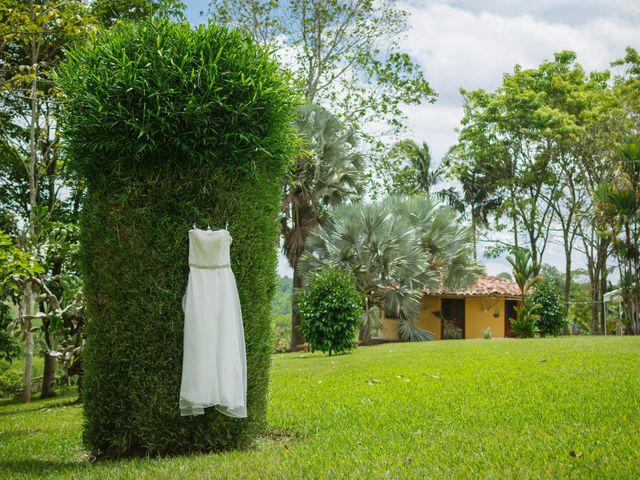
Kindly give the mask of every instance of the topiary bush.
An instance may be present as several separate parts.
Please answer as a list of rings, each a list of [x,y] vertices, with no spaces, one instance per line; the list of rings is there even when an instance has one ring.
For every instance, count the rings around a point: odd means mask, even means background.
[[[532,296],[533,303],[539,304],[537,325],[539,334],[542,336],[551,335],[556,336],[561,334],[566,324],[566,320],[563,314],[562,301],[556,285],[550,281],[544,280],[537,284]]]
[[[291,160],[293,139],[291,123],[296,102],[287,77],[268,53],[243,34],[213,25],[195,28],[158,19],[135,24],[125,24],[104,32],[69,54],[70,58],[58,76],[65,100],[60,120],[70,165],[88,185],[81,217],[81,264],[87,302],[86,349],[84,355],[84,443],[96,457],[169,454],[239,448],[250,445],[265,423],[266,398],[270,360],[271,303],[276,279],[280,180]],[[243,312],[248,374],[248,419],[232,419],[208,408],[202,416],[181,417],[178,405],[181,376],[184,318],[181,303],[188,279],[188,231],[194,223],[201,227],[224,228],[226,221],[232,237],[231,256]]]
[[[343,353],[353,349],[362,319],[364,298],[362,294],[357,290],[354,278],[342,270],[334,268],[322,269],[313,275],[308,284],[297,296],[298,307],[301,318],[300,329],[304,339],[309,343],[314,351],[318,350],[331,355],[335,353]]]

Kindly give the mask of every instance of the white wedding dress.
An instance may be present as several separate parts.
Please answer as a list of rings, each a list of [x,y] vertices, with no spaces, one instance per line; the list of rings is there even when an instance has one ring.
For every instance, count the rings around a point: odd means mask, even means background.
[[[186,292],[183,298],[183,309],[185,314],[183,363],[179,407],[183,416],[204,414],[204,408],[213,406],[223,414],[233,417],[247,417],[246,394],[247,386],[245,345],[241,309],[234,275],[230,266],[230,246],[233,239],[227,230],[203,230],[195,229],[189,230],[189,260],[190,270]]]

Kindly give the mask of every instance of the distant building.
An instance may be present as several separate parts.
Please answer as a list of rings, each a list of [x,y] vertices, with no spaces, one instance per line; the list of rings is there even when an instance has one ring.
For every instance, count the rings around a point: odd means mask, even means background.
[[[506,278],[495,276],[480,276],[473,285],[459,291],[449,291],[425,292],[422,302],[420,316],[417,326],[431,332],[435,339],[452,338],[483,338],[483,330],[491,327],[492,337],[511,337],[511,332],[509,318],[515,318],[515,308],[522,295],[516,283]],[[398,330],[399,320],[385,317],[383,321],[383,326],[377,334],[380,339],[395,340],[399,338]]]

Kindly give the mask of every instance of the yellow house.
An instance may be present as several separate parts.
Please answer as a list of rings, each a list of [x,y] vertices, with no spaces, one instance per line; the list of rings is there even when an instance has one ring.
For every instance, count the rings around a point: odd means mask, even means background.
[[[493,276],[480,276],[473,285],[465,289],[458,291],[425,292],[421,306],[420,316],[417,326],[432,333],[434,339],[451,338],[483,338],[483,330],[491,327],[492,337],[511,337],[509,318],[516,317],[513,307],[517,305],[520,298],[520,289],[515,282],[501,277]],[[398,320],[384,317],[382,321],[383,326],[378,333],[378,338],[386,340],[399,340]]]

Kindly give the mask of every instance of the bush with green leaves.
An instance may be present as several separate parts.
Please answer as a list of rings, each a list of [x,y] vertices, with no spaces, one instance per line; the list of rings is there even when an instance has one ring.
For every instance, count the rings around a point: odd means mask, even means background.
[[[4,397],[18,395],[22,390],[22,375],[18,371],[8,368],[3,371],[0,368],[0,397]]]
[[[300,328],[304,339],[310,344],[313,350],[319,350],[330,355],[337,353],[343,353],[353,349],[362,319],[364,298],[357,289],[354,278],[339,268],[327,268],[319,271],[312,275],[308,284],[297,296],[298,308],[301,318],[301,324]]]
[[[84,443],[96,457],[172,454],[248,447],[264,427],[271,348],[271,303],[276,284],[277,245],[281,179],[291,163],[295,138],[291,125],[297,100],[287,76],[269,54],[241,31],[231,31],[212,24],[191,29],[190,24],[156,20],[121,25],[95,36],[89,43],[74,50],[58,75],[64,98],[61,122],[69,164],[87,186],[81,218],[80,259],[85,288],[87,321],[83,389],[85,416]],[[201,416],[181,417],[178,405],[182,368],[184,316],[181,303],[188,279],[188,231],[193,225],[223,228],[227,222],[232,237],[231,260],[242,307],[246,346],[248,386],[248,419],[233,419],[209,408]]]
[[[550,281],[544,280],[537,284],[531,296],[534,303],[540,305],[537,311],[538,317],[537,324],[538,330],[541,336],[551,335],[554,336],[561,334],[566,324],[566,320],[563,314],[562,301],[559,293],[556,284]]]

